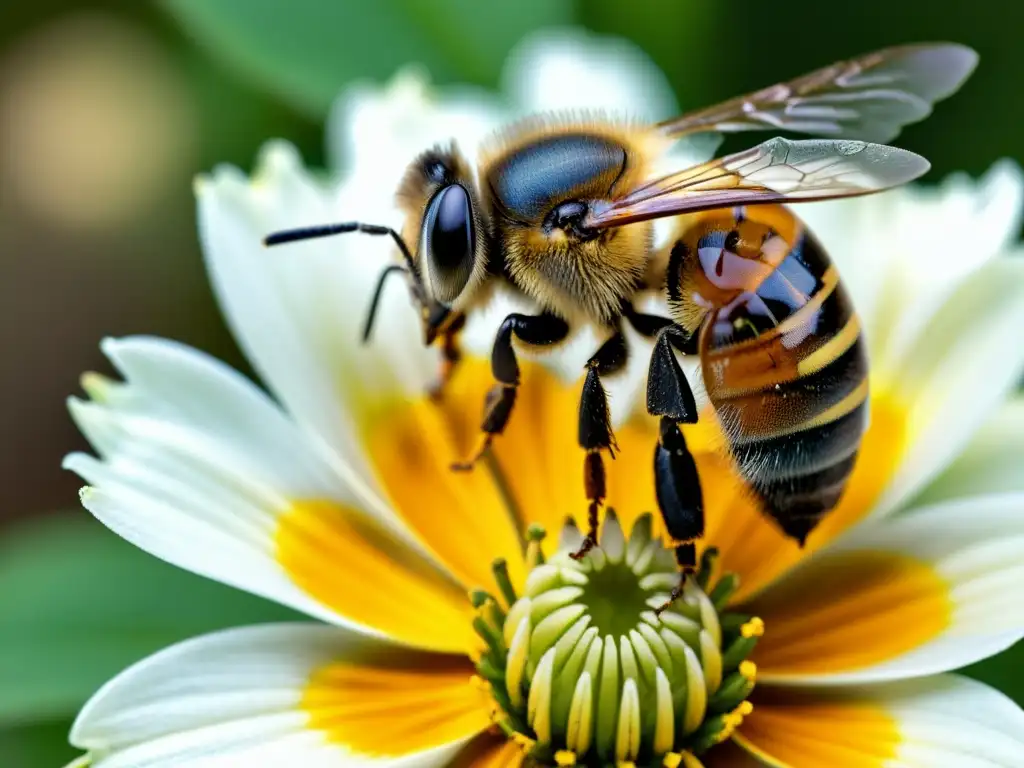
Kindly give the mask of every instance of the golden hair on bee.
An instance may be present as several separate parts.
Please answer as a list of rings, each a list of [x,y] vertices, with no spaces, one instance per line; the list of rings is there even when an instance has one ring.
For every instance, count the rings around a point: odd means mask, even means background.
[[[671,140],[648,125],[610,118],[600,113],[575,111],[528,118],[505,128],[482,147],[479,160],[480,178],[496,243],[502,248],[503,268],[513,284],[543,307],[573,321],[605,325],[620,314],[621,301],[642,286],[652,242],[651,225],[612,229],[585,237],[568,224],[582,209],[575,201],[616,198],[633,189],[649,177],[653,161],[671,145]]]

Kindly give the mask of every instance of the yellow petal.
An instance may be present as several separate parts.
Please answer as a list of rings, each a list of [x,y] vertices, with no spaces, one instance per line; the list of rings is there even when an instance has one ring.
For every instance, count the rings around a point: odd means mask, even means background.
[[[767,701],[757,701],[751,714],[746,717],[734,739],[743,747],[768,765],[791,768],[881,768],[896,756],[901,739],[897,720],[878,704],[867,701],[840,701],[816,700],[810,697],[774,697]]]
[[[527,362],[523,366],[522,384],[513,417],[506,431],[495,443],[494,453],[505,485],[514,501],[522,524],[539,523],[551,534],[543,543],[548,555],[557,547],[558,533],[569,516],[585,529],[588,503],[584,489],[584,453],[577,441],[579,402],[583,378],[570,386],[541,366]],[[653,456],[656,434],[648,417],[641,417],[618,428],[615,435],[619,448],[614,457],[604,454],[608,494],[605,505],[616,509],[627,531],[640,513],[657,511],[653,481]]]
[[[428,550],[467,588],[492,586],[491,563],[497,557],[505,557],[514,583],[521,583],[523,577],[522,546],[516,522],[497,482],[484,462],[471,472],[452,472],[450,464],[466,459],[474,452],[481,434],[479,428],[486,392],[494,383],[487,365],[481,360],[464,360],[445,389],[442,399],[389,397],[361,406],[363,439],[379,480],[396,512]],[[529,419],[523,413],[515,413],[513,420]]]
[[[373,756],[404,756],[468,738],[488,727],[490,720],[488,696],[473,679],[474,668],[465,657],[423,653],[404,653],[379,656],[362,660],[331,663],[314,672],[303,694],[301,707],[309,716],[310,727],[324,732],[329,739],[358,755]]]
[[[790,576],[750,604],[749,608],[763,618],[767,628],[754,653],[761,680],[844,673],[873,666],[922,646],[940,635],[952,622],[953,603],[949,584],[929,563],[899,553],[860,551],[831,555]]]
[[[468,652],[479,644],[471,628],[473,613],[465,592],[426,563],[423,558],[373,526],[366,518],[331,501],[312,500],[293,504],[290,510],[280,516],[276,536],[276,557],[291,579],[311,596],[349,620],[416,647],[439,651]]]
[[[545,551],[552,552],[557,544],[558,534],[568,516],[585,521],[587,505],[583,483],[584,452],[577,443],[578,405],[581,385],[567,385],[539,364],[524,361],[521,365],[522,375],[516,406],[507,429],[494,443],[494,455],[504,483],[517,509],[521,525],[539,523],[550,533],[544,543]]]

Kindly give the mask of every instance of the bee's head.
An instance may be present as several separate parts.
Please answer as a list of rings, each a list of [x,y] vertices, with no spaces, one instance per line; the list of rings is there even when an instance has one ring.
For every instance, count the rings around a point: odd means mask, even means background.
[[[353,232],[391,237],[403,257],[403,263],[390,265],[382,270],[372,297],[363,334],[364,341],[369,340],[385,283],[390,274],[405,273],[412,298],[420,310],[425,343],[430,345],[437,336],[463,317],[461,311],[468,303],[476,287],[484,281],[487,271],[485,242],[474,183],[467,163],[453,146],[444,150],[436,148],[425,153],[410,165],[397,194],[398,203],[406,214],[406,223],[401,234],[387,226],[355,221],[298,228],[270,233],[263,240],[269,246]],[[419,246],[413,251],[408,245],[415,242]]]

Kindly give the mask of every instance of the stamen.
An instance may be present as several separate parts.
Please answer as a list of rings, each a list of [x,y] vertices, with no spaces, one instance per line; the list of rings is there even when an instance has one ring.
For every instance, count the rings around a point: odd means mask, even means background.
[[[497,585],[507,605],[510,606],[514,604],[518,598],[511,581],[507,566],[507,562],[502,558],[497,558],[492,565],[492,571]]]
[[[710,600],[718,610],[723,610],[732,596],[739,587],[739,577],[735,574],[728,574],[717,583],[714,589],[709,595]]]
[[[614,513],[608,513],[598,548],[578,563],[570,557],[582,538],[573,525],[562,531],[560,551],[546,560],[540,549],[545,531],[536,525],[527,531],[527,561],[531,567],[520,595],[513,589],[504,560],[493,565],[500,600],[480,589],[469,595],[476,611],[473,624],[485,647],[477,664],[479,684],[488,686],[500,712],[493,718],[502,732],[523,746],[534,763],[559,766],[664,765],[670,768],[702,768],[698,755],[731,735],[749,709],[746,701],[756,682],[756,665],[746,660],[765,628],[758,618],[721,612],[739,582],[727,573],[715,579],[716,552],[704,553],[698,573],[687,582],[678,600],[659,616],[654,611],[680,581],[673,554],[653,535],[650,515],[640,517],[627,538]]]
[[[738,671],[746,680],[753,682],[756,678],[757,667],[755,663],[746,659],[739,666]]]
[[[744,638],[758,638],[762,636],[765,628],[763,620],[755,616],[754,618],[742,625],[740,629],[741,636]]]
[[[546,536],[546,532],[544,528],[537,524],[531,524],[527,530],[526,534],[527,542],[527,547],[525,559],[527,567],[532,570],[538,566],[544,564],[545,560],[541,547],[541,543]]]
[[[723,668],[728,669],[737,668],[743,660],[747,658],[752,652],[763,631],[764,624],[758,619],[759,625],[761,628],[761,634],[745,633],[741,630],[739,635],[732,642],[723,654]],[[742,625],[746,628],[750,623]]]
[[[713,577],[714,573],[719,557],[719,552],[717,548],[713,547],[706,548],[701,557],[700,566],[695,578],[698,586],[706,592]]]

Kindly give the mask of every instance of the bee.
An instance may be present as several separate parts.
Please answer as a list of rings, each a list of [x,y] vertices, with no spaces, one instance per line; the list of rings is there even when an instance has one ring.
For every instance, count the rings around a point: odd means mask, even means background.
[[[547,115],[516,123],[483,147],[474,167],[454,143],[429,149],[410,164],[396,196],[406,220],[401,230],[353,221],[273,233],[264,240],[269,245],[350,232],[392,237],[402,260],[381,272],[362,337],[369,338],[384,282],[392,274],[403,274],[421,318],[424,342],[442,347],[442,386],[461,356],[458,337],[467,317],[488,302],[499,285],[531,300],[536,312],[509,314],[497,330],[490,360],[495,384],[486,397],[479,450],[452,469],[469,470],[506,426],[513,412],[521,374],[514,345],[555,346],[583,324],[595,328],[605,340],[586,363],[577,423],[588,509],[588,533],[575,557],[583,557],[596,543],[599,510],[606,496],[603,454],[614,455],[615,444],[603,379],[623,369],[628,355],[623,324],[654,340],[648,376],[647,411],[661,420],[653,465],[658,504],[683,574],[696,565],[696,541],[704,534],[703,505],[697,469],[678,425],[698,419],[694,396],[674,354],[699,354],[706,388],[744,479],[764,510],[788,535],[801,542],[841,496],[865,426],[867,366],[855,313],[823,248],[784,204],[870,194],[914,180],[930,168],[925,158],[885,144],[905,125],[927,117],[933,103],[955,93],[976,65],[977,54],[962,45],[938,43],[887,48],[655,125],[637,125],[593,116]],[[677,138],[703,132],[734,132],[762,129],[826,136],[808,140],[771,139],[757,146],[660,177],[653,170]],[[669,317],[640,313],[634,306],[639,297],[653,290],[668,298]],[[666,247],[654,245],[653,219],[676,216],[675,232]]]
[[[823,516],[837,504],[851,472],[867,420],[868,363],[857,314],[836,269],[820,243],[791,210],[778,204],[709,211],[688,217],[677,226],[667,267],[666,286],[669,311],[686,351],[698,354],[704,389],[727,438],[732,455],[759,508],[801,545]],[[665,407],[655,391],[649,407],[656,411]],[[672,363],[662,350],[662,366]]]

